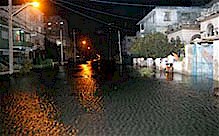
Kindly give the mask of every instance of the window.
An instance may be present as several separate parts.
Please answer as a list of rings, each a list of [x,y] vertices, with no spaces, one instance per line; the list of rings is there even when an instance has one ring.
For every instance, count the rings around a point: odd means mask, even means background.
[[[144,30],[144,26],[143,22],[140,26],[140,29],[143,30]]]
[[[8,39],[8,32],[7,31],[3,31],[2,29],[2,39]]]
[[[170,12],[165,12],[164,15],[164,21],[171,21],[170,14]]]
[[[214,36],[214,26],[211,24],[210,23],[207,27],[207,36]]]
[[[38,32],[41,33],[42,31],[41,27],[38,27]]]
[[[181,13],[181,20],[185,20],[184,21],[186,20],[187,21],[191,19],[190,15],[191,17],[190,13]]]

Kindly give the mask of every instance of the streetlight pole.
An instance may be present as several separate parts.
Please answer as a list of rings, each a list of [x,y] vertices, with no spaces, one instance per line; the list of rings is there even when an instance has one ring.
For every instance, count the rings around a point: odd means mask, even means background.
[[[112,23],[107,24],[109,25],[109,41],[108,45],[109,43],[108,48],[108,59],[111,60],[112,58],[111,59],[112,55],[111,57],[112,53],[112,51],[111,47],[112,49],[111,44],[112,40],[111,42],[112,38],[111,40],[111,34],[112,28],[111,27]]]
[[[35,2],[29,3],[26,4],[16,11],[14,12],[12,12],[12,0],[8,0],[8,24],[9,30],[8,28],[9,33],[8,31],[9,35],[8,39],[9,41],[9,74],[13,74],[13,24],[12,19],[13,21],[13,16],[14,16],[20,12],[27,7],[31,5],[35,7],[39,6],[39,3]]]
[[[62,28],[60,28],[60,34],[61,48],[61,65],[65,64],[63,62],[63,39]],[[60,22],[60,24],[61,24],[61,23]]]
[[[13,72],[13,37],[12,30],[13,32],[12,23],[12,0],[8,0],[8,9],[9,19],[8,23],[9,29],[9,74],[12,74]]]
[[[120,64],[122,64],[122,55],[121,46],[120,35],[120,31],[118,29],[118,38],[119,52]]]
[[[76,65],[76,41],[75,34],[75,30],[73,30],[73,36],[74,40],[73,38],[74,42],[74,62]]]

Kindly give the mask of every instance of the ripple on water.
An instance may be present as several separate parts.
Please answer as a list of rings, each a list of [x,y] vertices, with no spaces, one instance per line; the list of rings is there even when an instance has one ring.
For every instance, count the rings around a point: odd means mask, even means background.
[[[71,126],[66,126],[63,124],[55,120],[56,114],[57,116],[57,111],[54,106],[54,105],[48,102],[48,101],[38,97],[36,93],[25,92],[18,90],[12,94],[9,94],[3,98],[1,105],[2,111],[4,112],[0,115],[5,117],[1,118],[2,126],[2,132],[0,133],[7,135],[58,135],[75,135],[77,130],[73,127]]]

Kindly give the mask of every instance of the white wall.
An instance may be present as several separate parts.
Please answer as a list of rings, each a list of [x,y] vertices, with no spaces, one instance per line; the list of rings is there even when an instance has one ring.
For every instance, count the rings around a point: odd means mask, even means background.
[[[216,31],[219,31],[219,26],[218,28],[219,24],[219,16],[214,18],[203,20],[205,21],[200,22],[200,31],[202,32],[201,37],[202,38],[206,38],[207,36],[207,28],[209,24],[213,24],[214,28],[218,30]]]
[[[193,36],[197,34],[200,34],[200,30],[195,30],[183,29],[169,34],[167,35],[168,37],[168,39],[170,42],[171,38],[174,38],[176,41],[176,37],[179,36],[181,41],[186,44],[189,44],[192,37]]]
[[[192,45],[188,44],[186,45],[185,46],[185,57],[183,61],[184,62],[184,66],[183,69],[184,73],[188,74],[192,74],[192,62],[193,58],[192,51]]]
[[[162,26],[166,27],[171,24],[173,24],[177,22],[177,10],[175,9],[170,9],[166,8],[168,9],[164,9],[158,8],[160,9],[156,9],[156,16],[155,21],[156,19],[156,25],[158,26]],[[165,12],[169,12],[170,14],[170,21],[164,21]]]
[[[215,80],[219,81],[219,41],[217,40],[218,41],[214,41],[213,52],[213,69],[214,67],[213,72],[213,76],[214,80]]]

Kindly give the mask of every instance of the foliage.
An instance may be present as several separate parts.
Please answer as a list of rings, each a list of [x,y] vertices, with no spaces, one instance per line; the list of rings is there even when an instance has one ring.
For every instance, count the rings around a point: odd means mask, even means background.
[[[128,75],[133,78],[142,77],[151,77],[153,74],[153,70],[149,68],[144,68],[136,69],[130,68],[129,71],[126,72],[130,74]]]
[[[180,47],[184,45],[182,45],[180,39],[177,39],[176,42],[173,38],[172,41],[172,43],[169,43],[168,40],[167,36],[163,34],[158,32],[159,33],[154,33],[145,35],[144,37],[140,37],[135,41],[133,45],[130,49],[130,51],[132,54],[136,54],[147,58],[151,58],[155,59],[156,58],[160,58],[165,57],[172,52],[177,52],[178,50],[178,48],[176,48],[175,44],[180,45],[176,47],[182,48]]]
[[[141,68],[139,71],[141,75],[142,76],[147,77],[151,77],[153,74],[153,70],[148,68]]]
[[[30,72],[30,71],[32,68],[32,64],[31,60],[27,59],[25,60],[24,60],[22,68],[20,70],[21,73],[26,73]]]
[[[39,68],[48,67],[52,67],[53,60],[51,59],[45,59],[47,60],[42,60],[40,64],[37,64],[32,67],[34,68]]]
[[[173,52],[177,53],[182,51],[180,50],[184,47],[184,43],[183,45],[182,42],[179,36],[178,37],[177,35],[176,40],[172,38],[171,37],[170,45],[173,46],[174,46],[173,51]]]

